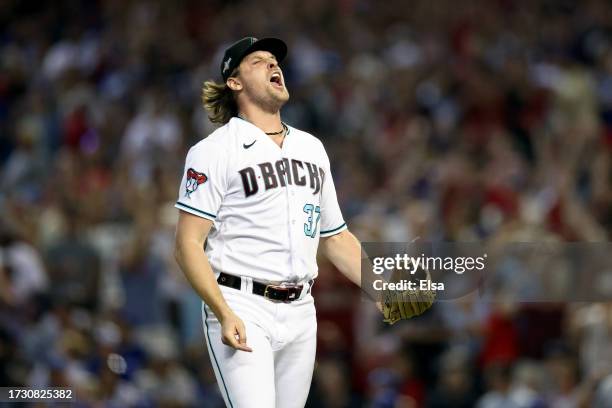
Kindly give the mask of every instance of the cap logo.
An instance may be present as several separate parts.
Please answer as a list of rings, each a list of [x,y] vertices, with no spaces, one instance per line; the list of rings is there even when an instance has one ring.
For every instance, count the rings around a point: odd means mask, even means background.
[[[232,59],[230,56],[224,63],[223,73],[225,73],[230,67],[230,63]]]

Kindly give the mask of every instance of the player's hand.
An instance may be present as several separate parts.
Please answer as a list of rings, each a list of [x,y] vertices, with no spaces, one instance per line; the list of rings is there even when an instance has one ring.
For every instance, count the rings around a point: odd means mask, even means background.
[[[237,315],[232,312],[220,320],[222,332],[222,343],[237,350],[252,352],[251,348],[247,346],[246,341],[247,340],[245,327],[243,322]]]
[[[416,288],[417,289],[396,290],[386,289],[382,291],[382,300],[376,304],[382,310],[384,318],[384,322],[391,325],[400,320],[409,319],[422,314],[426,311],[433,305],[436,295],[434,290],[423,290]],[[396,270],[391,275],[390,282],[400,282],[402,277],[400,271]],[[424,269],[426,279],[431,282],[432,280],[429,270]]]

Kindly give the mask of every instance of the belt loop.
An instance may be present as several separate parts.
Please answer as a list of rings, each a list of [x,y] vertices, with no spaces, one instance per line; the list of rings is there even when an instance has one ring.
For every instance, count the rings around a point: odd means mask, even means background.
[[[252,288],[252,278],[248,277],[242,277],[241,281],[241,290],[248,293],[252,293],[253,289]]]
[[[300,297],[300,300],[305,298],[307,295],[311,293],[311,290],[314,283],[314,279],[313,281],[312,279],[305,283],[304,284],[304,285],[301,293],[299,299]]]

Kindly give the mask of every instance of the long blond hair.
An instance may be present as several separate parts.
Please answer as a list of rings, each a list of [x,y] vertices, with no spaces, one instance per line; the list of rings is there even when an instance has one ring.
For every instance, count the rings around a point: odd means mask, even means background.
[[[202,99],[203,105],[208,114],[209,120],[214,123],[223,124],[227,123],[230,119],[238,114],[238,107],[235,98],[234,92],[224,83],[220,83],[210,80],[204,82],[202,90]],[[231,76],[235,76],[239,73],[236,69]]]

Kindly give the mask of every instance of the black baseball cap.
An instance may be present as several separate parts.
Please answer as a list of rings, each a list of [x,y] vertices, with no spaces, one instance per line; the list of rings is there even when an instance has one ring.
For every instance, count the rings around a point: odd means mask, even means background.
[[[222,77],[225,83],[236,67],[238,67],[243,58],[254,51],[268,51],[274,55],[279,63],[284,59],[287,53],[287,46],[282,40],[275,38],[268,38],[258,39],[254,37],[246,37],[231,45],[225,52],[220,68]]]

